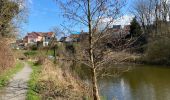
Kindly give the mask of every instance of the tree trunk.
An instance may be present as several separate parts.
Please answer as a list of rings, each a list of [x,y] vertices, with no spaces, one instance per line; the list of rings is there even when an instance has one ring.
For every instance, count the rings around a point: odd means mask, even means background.
[[[56,64],[56,46],[54,46],[54,56],[53,54],[54,58],[54,64]]]
[[[93,93],[93,99],[96,100],[100,100],[99,94],[98,91],[97,81],[96,74],[96,69],[94,59],[93,43],[93,39],[92,26],[91,14],[90,7],[90,0],[88,0],[88,17],[87,15],[88,23],[89,37],[89,52],[91,64],[92,72],[92,79]]]
[[[92,69],[92,79],[93,93],[93,99],[96,100],[100,100],[100,98],[98,90],[97,81],[96,74],[96,70],[94,69]]]

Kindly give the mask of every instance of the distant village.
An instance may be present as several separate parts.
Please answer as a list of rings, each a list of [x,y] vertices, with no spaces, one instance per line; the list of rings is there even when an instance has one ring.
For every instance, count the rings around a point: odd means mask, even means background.
[[[21,39],[16,40],[16,42],[11,44],[11,47],[14,49],[28,49],[29,46],[46,47],[48,47],[52,41],[56,41],[61,43],[65,43],[80,42],[84,40],[85,38],[86,40],[88,36],[88,32],[84,32],[82,31],[78,34],[71,34],[68,36],[61,37],[61,38],[57,40],[57,38],[55,38],[55,33],[53,32],[35,32],[27,33],[27,35]],[[113,34],[113,38],[121,38],[126,36],[130,34],[130,25],[123,25],[125,26],[119,25],[113,25],[113,27],[106,29],[106,31],[112,34]]]

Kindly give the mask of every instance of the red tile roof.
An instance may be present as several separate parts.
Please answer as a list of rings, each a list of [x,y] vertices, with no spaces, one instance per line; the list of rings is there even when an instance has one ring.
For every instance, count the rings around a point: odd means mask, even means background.
[[[38,36],[43,36],[41,37],[48,36],[46,37],[51,37],[55,34],[52,32],[31,32],[33,33],[28,33],[26,37],[31,38],[38,38]]]

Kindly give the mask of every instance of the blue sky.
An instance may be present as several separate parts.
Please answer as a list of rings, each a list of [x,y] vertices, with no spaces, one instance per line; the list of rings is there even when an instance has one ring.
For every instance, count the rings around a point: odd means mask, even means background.
[[[39,32],[45,32],[50,31],[50,30],[52,27],[60,25],[62,22],[62,18],[63,17],[59,16],[59,12],[61,11],[57,10],[57,7],[54,1],[55,0],[32,0],[32,1],[30,0],[29,8],[29,12],[28,23],[27,22],[25,26],[24,24],[24,32],[30,32],[34,31]]]
[[[40,32],[44,32],[51,31],[51,27],[52,28],[56,26],[60,26],[61,23],[62,25],[63,19],[60,13],[61,12],[57,7],[57,6],[54,1],[56,0],[28,0],[29,2],[29,11],[28,24],[27,22],[24,26],[24,34],[26,34],[28,32],[33,32],[31,31]],[[130,4],[132,0],[128,0],[128,4]],[[130,5],[126,6],[129,7],[129,6]]]

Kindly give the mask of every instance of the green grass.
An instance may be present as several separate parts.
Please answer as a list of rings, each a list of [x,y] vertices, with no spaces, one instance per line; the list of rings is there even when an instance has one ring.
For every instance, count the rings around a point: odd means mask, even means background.
[[[30,62],[29,63],[31,66],[33,70],[33,72],[32,73],[29,81],[28,84],[29,90],[28,88],[27,96],[26,100],[40,100],[40,97],[37,92],[34,92],[38,90],[37,89],[38,80],[41,70],[41,66],[37,65],[39,66],[35,66],[34,63]]]
[[[53,56],[54,55],[54,51],[52,50],[48,50],[48,53],[45,55],[52,55]],[[46,50],[46,52],[47,52],[47,51]]]
[[[48,50],[48,53],[47,50],[27,50],[29,51],[25,51],[23,54],[28,57],[37,57],[39,55],[43,55],[45,56],[48,55],[46,56],[50,55],[54,55],[54,51],[52,50]]]
[[[37,54],[37,52],[35,51],[28,51],[23,54],[26,56],[32,56]]]
[[[8,82],[13,76],[15,74],[19,71],[24,67],[24,64],[20,62],[17,62],[15,67],[10,68],[10,69],[3,72],[0,76],[0,88],[1,88],[7,85]]]
[[[32,51],[26,51],[23,53],[25,56],[30,58],[31,57],[37,57],[38,55],[38,51],[36,50]]]

